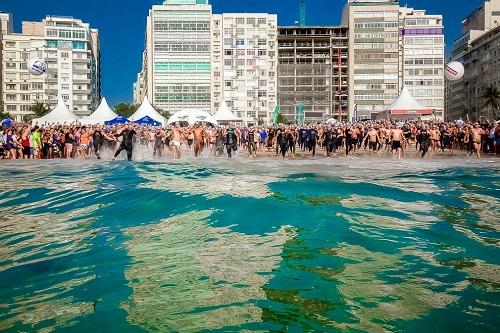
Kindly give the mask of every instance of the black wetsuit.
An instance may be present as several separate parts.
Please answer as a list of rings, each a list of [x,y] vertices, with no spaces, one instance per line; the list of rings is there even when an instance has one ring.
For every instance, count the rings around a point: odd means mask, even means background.
[[[296,146],[295,138],[293,134],[293,132],[289,132],[286,134],[288,145],[288,147],[291,153],[295,154],[295,150]]]
[[[299,130],[299,146],[303,152],[306,148],[307,136],[307,130],[302,128],[302,129]]]
[[[115,158],[119,155],[122,150],[126,150],[128,159],[130,162],[132,158],[133,142],[133,138],[135,134],[137,134],[135,130],[131,129],[132,130],[126,129],[120,133],[117,137],[122,136],[123,140],[120,145],[114,156]]]
[[[255,131],[252,129],[251,128],[248,132],[247,136],[248,140],[248,149],[250,154],[251,154],[256,151],[255,135]]]
[[[418,141],[420,146],[420,150],[422,153],[422,158],[426,155],[430,146],[431,142],[430,135],[427,131],[428,130],[422,130],[419,135],[418,134],[417,141]]]
[[[164,146],[164,142],[163,142],[161,134],[157,133],[154,138],[155,138],[154,144],[153,155],[154,156],[156,156],[161,157]]]
[[[228,128],[226,132],[226,148],[228,156],[230,159],[232,157],[232,153],[233,149],[235,152],[237,149],[237,137],[234,129],[232,128]]]
[[[326,147],[327,156],[330,157],[331,153],[335,151],[336,149],[337,140],[336,133],[330,129],[323,133],[323,142],[325,149]]]
[[[98,160],[99,158],[100,160],[100,152],[104,143],[104,138],[102,133],[101,130],[97,130],[93,133],[92,138],[93,146],[95,154]]]
[[[352,137],[352,130],[348,129],[347,128],[345,132],[346,150],[346,157],[354,148],[355,141]]]
[[[284,158],[288,149],[288,144],[286,132],[284,130],[280,130],[278,133],[278,137],[277,138],[278,142],[277,142],[281,153],[283,157]]]
[[[307,146],[309,151],[312,151],[312,155],[314,158],[315,154],[315,151],[318,137],[318,133],[316,129],[311,129],[309,130],[308,131],[308,136],[309,138],[307,142]]]

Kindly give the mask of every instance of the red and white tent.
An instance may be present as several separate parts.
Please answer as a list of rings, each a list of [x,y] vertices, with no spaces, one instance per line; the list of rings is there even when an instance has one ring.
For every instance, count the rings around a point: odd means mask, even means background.
[[[398,98],[391,104],[385,108],[385,110],[376,114],[376,119],[392,118],[396,118],[401,119],[419,117],[432,115],[435,111],[431,108],[423,106],[417,101],[413,97],[405,85],[403,88]]]

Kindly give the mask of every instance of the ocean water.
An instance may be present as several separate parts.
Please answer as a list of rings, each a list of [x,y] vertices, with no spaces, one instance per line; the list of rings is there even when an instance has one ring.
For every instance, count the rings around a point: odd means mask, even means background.
[[[309,161],[188,160],[180,163],[69,161],[1,161],[0,171],[0,332],[210,332],[482,332],[497,332],[500,325],[500,168],[498,161],[397,161],[380,159],[366,160],[353,158]]]

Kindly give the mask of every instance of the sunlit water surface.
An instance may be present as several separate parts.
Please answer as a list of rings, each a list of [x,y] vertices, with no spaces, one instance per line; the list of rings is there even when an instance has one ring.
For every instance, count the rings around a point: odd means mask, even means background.
[[[13,162],[3,161],[0,169],[0,331],[121,332],[273,331],[418,332],[497,332],[500,322],[500,169],[497,161],[404,161],[343,159],[311,161],[243,161],[209,160],[174,163],[73,161]]]

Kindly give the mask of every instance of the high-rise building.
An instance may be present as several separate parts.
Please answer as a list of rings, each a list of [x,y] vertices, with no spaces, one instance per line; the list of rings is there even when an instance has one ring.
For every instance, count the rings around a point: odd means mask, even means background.
[[[233,112],[246,123],[255,123],[259,118],[263,120],[270,120],[277,101],[277,64],[278,60],[277,31],[277,16],[270,14],[227,14],[212,15],[212,105],[211,112],[215,113],[223,100]]]
[[[0,29],[2,34],[4,35],[9,34],[13,32],[13,17],[11,13],[6,13],[0,12]]]
[[[348,87],[348,31],[347,27],[308,26],[310,27],[290,26],[286,27],[279,27],[278,42],[279,61],[278,68],[278,93],[280,112],[289,120],[293,122],[298,120],[298,108],[301,103],[303,109],[304,123],[317,122],[332,118],[345,120],[348,115],[347,95]]]
[[[492,118],[491,109],[485,106],[482,96],[485,90],[491,86],[500,88],[500,0],[488,0],[475,10],[462,21],[462,35],[457,38],[453,45],[451,60],[463,63],[465,70],[464,77],[458,81],[448,81],[446,89],[446,109],[445,114],[446,118],[451,120],[460,118],[478,120],[482,116]]]
[[[208,4],[208,0],[167,0],[161,5],[154,5],[149,12],[146,27],[146,37],[142,71],[138,76],[139,81],[135,83],[136,98],[135,102],[140,102],[145,95],[158,108],[173,113],[182,109],[195,108],[210,111],[211,105],[210,93],[211,85],[211,71],[210,32],[212,7]]]
[[[442,15],[429,15],[423,10],[415,10],[411,8],[402,7],[400,10],[400,22],[404,23],[401,30],[403,51],[403,83],[415,99],[422,105],[430,108],[434,110],[434,119],[444,119],[444,39],[442,19]]]
[[[56,106],[59,93],[70,109],[79,116],[89,115],[99,104],[101,97],[99,44],[98,31],[90,28],[88,24],[76,19],[68,17],[56,17],[48,16],[41,22],[22,22],[22,33],[10,33],[3,36],[3,91],[5,110],[19,120],[26,116],[31,114],[30,107],[34,102],[43,102],[51,108]],[[47,74],[40,76],[31,75],[27,70],[27,60],[36,57],[44,59],[47,64]]]
[[[443,72],[444,58],[443,24],[441,15],[428,15],[423,11],[399,6],[399,0],[350,0],[343,11],[343,23],[349,25],[349,96],[350,118],[369,119],[375,114],[382,111],[395,100],[406,83],[417,101],[434,109],[436,118],[443,118],[444,90],[444,76]],[[421,43],[432,41],[432,45],[426,45]]]

